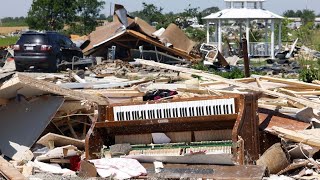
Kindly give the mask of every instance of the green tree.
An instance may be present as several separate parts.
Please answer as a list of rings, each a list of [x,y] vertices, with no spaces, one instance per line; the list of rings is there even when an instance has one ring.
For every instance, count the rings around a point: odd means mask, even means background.
[[[67,30],[72,33],[86,34],[92,31],[97,25],[97,21],[96,21],[100,14],[99,14],[104,4],[104,1],[94,0],[33,0],[32,5],[28,13],[27,20],[26,20],[28,24],[31,29],[44,30],[54,30],[59,31],[63,29],[65,25],[69,25],[71,29]]]
[[[292,20],[291,20],[286,17],[282,20],[281,27],[281,37],[282,41],[287,42],[289,41],[289,35],[287,34],[291,33],[292,35],[292,31],[288,26],[291,22],[292,24]],[[278,34],[279,32],[279,26],[277,23],[276,27],[275,34]],[[277,37],[278,39],[278,36]]]
[[[71,28],[71,32],[78,34],[88,34],[93,31],[98,24],[97,20],[103,7],[105,3],[104,1],[94,0],[77,0],[77,7],[76,12],[78,16],[76,17],[76,21],[72,23]]]
[[[157,7],[153,4],[148,4],[144,2],[143,3],[143,9],[144,10],[140,11],[140,18],[141,18],[145,20],[149,23],[155,22],[162,23],[164,21],[164,17],[162,13],[163,9],[162,7]]]
[[[74,0],[33,0],[32,6],[31,7],[28,13],[27,19],[26,21],[31,29],[46,30],[59,30],[63,29],[64,25],[71,22],[74,18],[76,14],[76,5]]]
[[[288,17],[299,17],[301,16],[297,16],[295,11],[293,10],[288,10],[284,12],[283,15],[283,16]]]
[[[314,11],[312,10],[304,9],[302,12],[301,17],[300,15],[302,23],[303,24],[305,25],[309,23],[314,23],[315,19],[316,16]]]
[[[203,16],[204,17],[209,15],[213,13],[215,13],[219,11],[220,11],[219,7],[217,7],[213,6],[215,7],[210,7],[203,10],[201,13]]]

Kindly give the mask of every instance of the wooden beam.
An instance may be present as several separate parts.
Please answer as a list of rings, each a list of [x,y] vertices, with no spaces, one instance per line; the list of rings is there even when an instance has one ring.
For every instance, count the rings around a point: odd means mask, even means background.
[[[114,43],[119,45],[128,49],[132,49],[132,47],[129,47],[129,46],[117,41],[114,42]]]
[[[28,179],[24,177],[18,170],[14,168],[12,164],[11,164],[7,161],[1,156],[0,157],[0,172],[6,179],[13,180],[24,180]]]
[[[67,122],[69,129],[72,134],[74,138],[78,139],[78,137],[74,130],[72,125],[71,122],[70,117],[67,117]]]
[[[135,41],[133,42],[137,41],[137,38],[127,38],[129,39],[122,38],[124,39],[119,39],[116,41],[121,42],[122,42]]]
[[[244,78],[238,79],[234,79],[234,81],[238,82],[247,83],[254,82],[257,80],[254,78],[249,77],[251,78]],[[212,82],[208,82],[200,83],[200,86],[208,86],[212,85],[227,84],[224,82],[218,81],[214,81]]]
[[[320,103],[313,102],[308,100],[302,99],[288,95],[257,87],[239,82],[236,81],[231,79],[227,79],[220,76],[215,75],[203,72],[203,71],[187,68],[174,66],[155,62],[153,61],[144,60],[140,59],[136,59],[136,61],[144,65],[147,65],[161,68],[168,69],[181,72],[192,74],[197,76],[206,78],[212,80],[223,82],[227,84],[228,84],[244,88],[252,91],[261,92],[268,95],[276,97],[284,98],[304,105],[305,106],[310,107],[315,109],[319,109],[320,107]]]
[[[287,84],[287,85],[291,85],[302,88],[302,87],[316,89],[320,90],[320,85],[309,83],[307,83],[299,81],[284,79],[271,77],[265,76],[252,75],[252,77],[256,78],[260,78],[260,80],[265,80],[273,82]]]
[[[271,128],[273,129],[272,133],[277,135],[281,137],[295,142],[300,143],[306,144],[315,147],[320,148],[320,139],[316,136],[312,135],[308,135],[303,133],[291,130],[286,129],[279,127],[274,126],[274,127]]]
[[[157,41],[155,41],[149,37],[141,33],[131,30],[127,30],[127,33],[135,37],[139,38],[139,39],[151,44],[157,47],[167,51],[173,54],[177,55],[181,57],[190,60],[195,58],[191,56],[186,52],[182,51],[176,48],[172,48],[164,46],[163,44]]]

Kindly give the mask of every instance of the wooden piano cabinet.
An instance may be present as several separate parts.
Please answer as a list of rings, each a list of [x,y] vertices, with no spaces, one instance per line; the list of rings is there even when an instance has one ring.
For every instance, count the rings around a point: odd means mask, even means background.
[[[232,154],[235,161],[239,164],[252,164],[259,156],[259,143],[258,120],[258,102],[257,104],[258,95],[254,93],[248,94],[240,94],[221,96],[197,97],[198,98],[179,99],[163,101],[141,102],[128,104],[113,104],[99,109],[99,115],[100,119],[93,123],[86,137],[86,159],[98,158],[94,155],[99,153],[103,145],[112,145],[115,135],[145,134],[155,132],[174,132],[193,131],[216,130],[221,130],[228,129],[232,130],[232,143],[233,141]],[[150,104],[183,102],[213,100],[218,99],[229,99],[234,98],[235,113],[231,114],[226,114],[186,117],[179,117],[155,119],[132,120],[126,121],[115,121],[113,110],[113,107],[118,106],[124,106]],[[106,119],[101,119],[102,117]]]

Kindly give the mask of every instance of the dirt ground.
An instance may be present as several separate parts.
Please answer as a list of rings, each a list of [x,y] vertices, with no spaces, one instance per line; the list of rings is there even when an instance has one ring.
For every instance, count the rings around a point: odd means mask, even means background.
[[[18,30],[19,31],[23,30],[28,29],[28,26],[20,26],[18,27],[0,27],[0,34],[5,35],[9,33],[14,32]]]

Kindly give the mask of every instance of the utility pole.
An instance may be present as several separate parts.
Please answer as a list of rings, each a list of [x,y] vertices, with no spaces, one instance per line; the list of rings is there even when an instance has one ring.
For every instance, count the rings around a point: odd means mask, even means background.
[[[306,0],[306,9],[308,9],[308,0]]]
[[[110,12],[109,16],[112,16],[112,2],[110,2]]]

